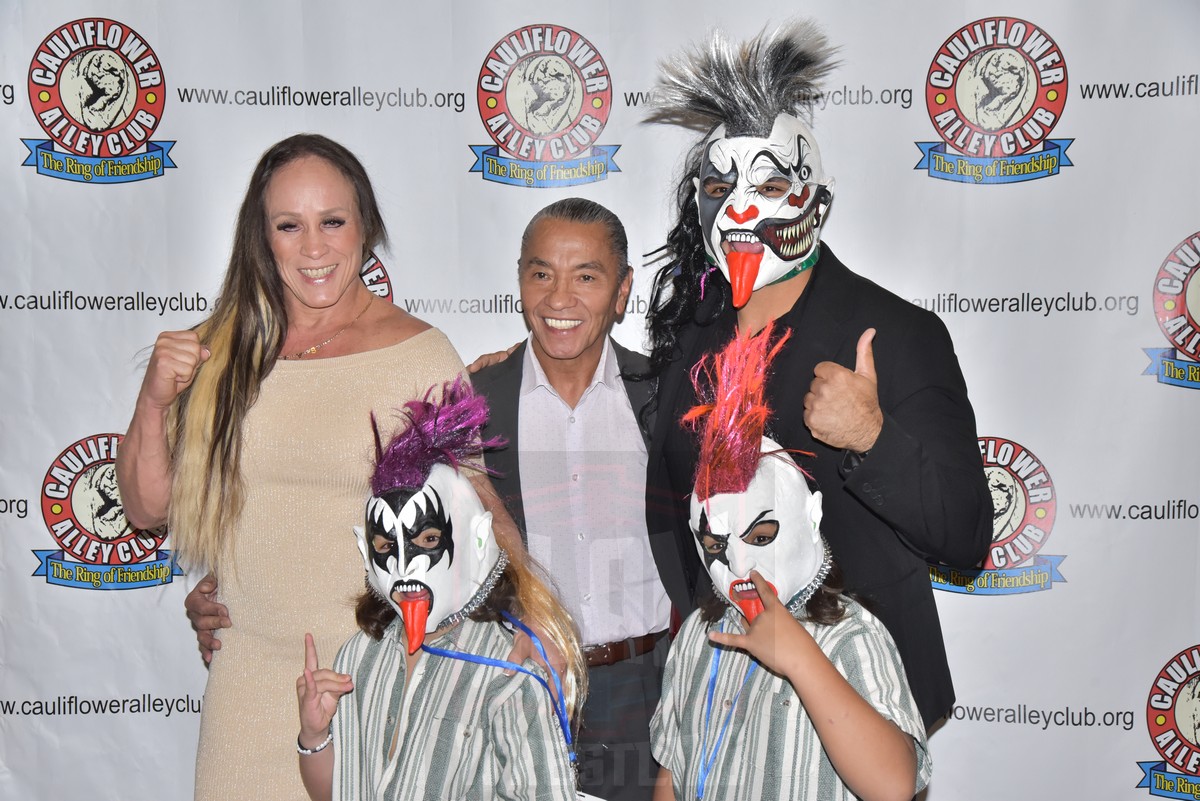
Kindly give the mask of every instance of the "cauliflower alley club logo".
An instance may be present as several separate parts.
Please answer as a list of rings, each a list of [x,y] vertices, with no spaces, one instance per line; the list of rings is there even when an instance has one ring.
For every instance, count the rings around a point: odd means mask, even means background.
[[[165,530],[144,531],[132,528],[124,514],[117,485],[115,461],[122,435],[108,433],[90,436],[73,443],[56,458],[43,479],[41,498],[43,519],[59,549],[33,551],[41,563],[33,575],[44,576],[48,584],[102,590],[131,589],[171,583],[173,575],[182,575],[182,571],[173,563],[169,551],[161,550],[166,537]]]
[[[44,39],[34,54],[28,73],[28,96],[33,111],[49,139],[22,139],[30,153],[21,166],[34,166],[39,174],[71,181],[106,184],[132,182],[161,176],[166,168],[175,168],[168,153],[175,141],[150,141],[160,121],[166,96],[163,72],[156,53],[136,31],[110,19],[95,17],[75,20],[59,27]]]
[[[1159,671],[1152,684],[1146,707],[1148,733],[1161,759],[1138,762],[1144,776],[1136,787],[1148,789],[1150,795],[1175,799],[1200,799],[1200,644],[1179,652]]]
[[[528,25],[504,36],[486,56],[477,82],[477,102],[481,119],[495,145],[471,145],[477,160],[469,172],[480,172],[484,180],[510,185],[532,187],[564,187],[601,181],[620,169],[612,159],[620,145],[596,145],[612,109],[612,86],[606,63],[594,46],[577,32],[554,24]]]
[[[393,289],[390,277],[385,266],[373,252],[368,254],[367,258],[360,269],[360,277],[366,287],[375,295],[388,302],[393,302]]]
[[[1014,441],[998,437],[980,437],[978,441],[993,505],[993,530],[991,547],[979,570],[960,570],[937,564],[930,564],[930,578],[935,589],[975,595],[1005,595],[1050,590],[1054,582],[1066,582],[1057,567],[1066,557],[1039,554],[1054,525],[1057,499],[1053,481],[1043,464],[1031,451]]]
[[[981,184],[1017,183],[1057,174],[1061,167],[1073,166],[1065,152],[1073,140],[1047,138],[1061,117],[1067,95],[1067,69],[1060,49],[1050,36],[1028,21],[1010,17],[989,17],[969,23],[951,35],[935,54],[925,82],[927,112],[942,141],[915,143],[923,154],[915,169],[925,169],[930,177],[957,182]]]
[[[1196,232],[1178,244],[1162,263],[1155,278],[1154,293],[1154,308],[1159,326],[1172,347],[1143,349],[1152,361],[1142,374],[1155,375],[1160,383],[1200,390],[1200,281],[1197,277],[1200,271],[1200,232]]]

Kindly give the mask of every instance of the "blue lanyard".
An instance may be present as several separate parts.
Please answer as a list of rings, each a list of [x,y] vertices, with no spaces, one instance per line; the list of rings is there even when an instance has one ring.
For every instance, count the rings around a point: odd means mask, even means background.
[[[557,696],[543,677],[524,667],[515,663],[463,652],[451,651],[422,644],[421,649],[433,655],[517,671],[528,675],[539,681],[551,696],[555,711],[568,748],[569,758],[573,764],[576,760],[571,732],[560,678],[557,672],[550,664],[541,640],[523,623],[506,611],[501,610],[503,617],[527,635],[531,640],[544,661],[557,691]]]
[[[758,666],[757,661],[752,660],[749,668],[721,726],[711,751],[708,751],[708,732],[722,647],[713,645],[713,654],[711,659],[710,676],[707,690],[701,753],[701,764],[698,778],[697,795],[698,801],[703,798],[708,777],[735,711],[740,697],[748,682]],[[723,620],[718,631],[724,631]]]

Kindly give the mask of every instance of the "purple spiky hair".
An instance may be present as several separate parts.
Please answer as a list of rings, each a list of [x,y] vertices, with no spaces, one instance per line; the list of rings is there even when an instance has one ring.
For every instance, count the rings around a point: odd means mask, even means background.
[[[469,384],[461,377],[442,385],[440,402],[433,399],[437,386],[429,388],[422,399],[407,402],[401,411],[410,424],[384,447],[381,442],[379,428],[373,414],[371,420],[376,446],[376,466],[371,479],[371,488],[374,496],[395,488],[419,488],[427,480],[434,464],[443,463],[457,470],[464,466],[488,472],[481,461],[484,449],[505,445],[504,437],[481,441],[481,430],[488,420],[489,412],[486,399],[474,393]]]

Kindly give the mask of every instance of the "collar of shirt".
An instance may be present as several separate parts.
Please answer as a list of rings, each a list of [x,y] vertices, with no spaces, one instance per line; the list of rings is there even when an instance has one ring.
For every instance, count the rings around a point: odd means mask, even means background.
[[[599,385],[611,391],[625,392],[620,373],[620,368],[617,362],[615,350],[611,347],[611,340],[606,336],[604,340],[603,348],[597,368],[587,388],[580,399],[580,404]],[[547,377],[533,346],[532,333],[527,341],[524,357],[520,395],[525,396],[542,387],[556,398],[561,397]]]

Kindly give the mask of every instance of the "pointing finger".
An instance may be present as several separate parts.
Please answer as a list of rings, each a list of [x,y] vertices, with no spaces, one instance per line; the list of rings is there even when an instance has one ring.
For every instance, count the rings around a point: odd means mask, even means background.
[[[305,667],[307,671],[314,671],[318,669],[319,665],[317,652],[314,639],[310,632],[305,634]]]
[[[780,603],[776,592],[765,578],[756,570],[750,570],[749,577],[765,606],[773,603]]]

